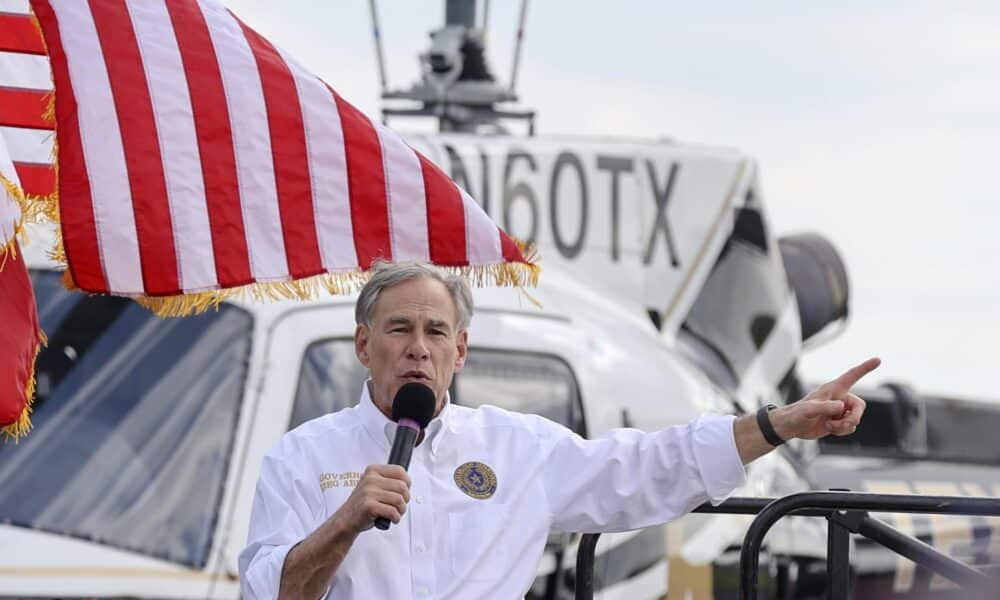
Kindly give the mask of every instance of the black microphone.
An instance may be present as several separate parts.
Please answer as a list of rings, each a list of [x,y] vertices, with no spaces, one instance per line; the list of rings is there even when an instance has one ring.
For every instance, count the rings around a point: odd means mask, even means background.
[[[432,418],[436,404],[436,398],[431,388],[424,384],[416,382],[410,382],[403,385],[397,392],[394,398],[392,410],[392,420],[398,424],[392,448],[389,455],[388,464],[399,465],[408,470],[413,448],[420,433],[428,424]],[[388,518],[378,517],[375,521],[375,527],[381,530],[387,530],[392,522]]]

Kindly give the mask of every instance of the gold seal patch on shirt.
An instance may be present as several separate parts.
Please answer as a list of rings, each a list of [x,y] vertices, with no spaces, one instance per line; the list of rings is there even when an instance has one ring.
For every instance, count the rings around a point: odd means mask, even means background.
[[[487,499],[494,495],[497,487],[497,479],[495,474],[489,466],[480,462],[467,462],[456,469],[454,476],[455,483],[463,492],[473,498],[482,500]]]

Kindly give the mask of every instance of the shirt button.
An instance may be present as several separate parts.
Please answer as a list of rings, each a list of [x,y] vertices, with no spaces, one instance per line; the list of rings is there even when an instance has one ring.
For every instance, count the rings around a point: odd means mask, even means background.
[[[427,596],[429,592],[427,588],[425,587],[419,587],[417,591],[419,596]]]
[[[416,502],[419,504],[423,504],[424,502],[424,498],[422,495],[418,495],[416,498]]]
[[[422,544],[417,544],[415,547],[415,549],[417,553],[421,553],[424,552],[425,548]]]

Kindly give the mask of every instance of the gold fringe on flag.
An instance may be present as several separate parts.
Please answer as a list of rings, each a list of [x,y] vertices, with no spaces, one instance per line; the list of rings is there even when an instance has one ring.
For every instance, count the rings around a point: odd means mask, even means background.
[[[27,194],[16,184],[0,173],[0,186],[14,201],[20,209],[20,216],[14,225],[12,237],[0,244],[0,271],[5,266],[7,259],[16,257],[15,241],[19,240],[22,245],[28,242],[25,227],[28,223],[38,223],[47,218],[42,212],[42,205],[36,202],[37,198]]]
[[[298,280],[271,282],[260,282],[234,288],[159,297],[142,296],[133,299],[160,317],[178,317],[202,313],[210,309],[217,309],[222,302],[232,299],[251,300],[258,302],[285,300],[308,300],[317,298],[322,289],[332,295],[344,295],[359,292],[369,278],[368,272],[346,271],[320,274]],[[529,246],[515,240],[527,262],[461,266],[440,266],[443,270],[463,276],[473,286],[482,287],[489,285],[520,288],[529,300],[536,305],[540,304],[524,291],[524,286],[537,286],[541,268],[537,263],[537,253],[533,245]],[[77,289],[67,269],[63,277],[63,283],[69,290]]]
[[[15,238],[23,245],[28,243],[26,225],[33,223],[43,223],[47,221],[58,224],[58,206],[56,200],[27,194],[11,180],[0,174],[0,185],[14,200],[20,208],[20,217],[14,225],[14,236],[0,247],[0,270],[5,262],[8,256],[13,256]],[[57,233],[57,245],[61,250],[61,237]],[[64,264],[65,260],[60,262]]]
[[[16,256],[15,241],[23,232],[25,209],[25,195],[22,189],[0,172],[0,185],[18,205],[20,209],[20,215],[14,226],[13,234],[9,240],[2,240],[2,245],[0,245],[0,271],[5,266],[8,256],[12,257]]]
[[[10,196],[16,201],[23,213],[25,210],[26,199],[23,190],[16,184],[1,173],[0,174],[0,183]]]
[[[25,226],[29,224],[39,224],[50,223],[56,225],[54,229],[55,241],[52,248],[49,252],[51,258],[60,264],[66,265],[60,226],[58,200],[58,189],[47,196],[39,196],[27,194],[22,191],[8,179],[0,175],[0,182],[14,198],[21,208],[21,219],[15,226],[15,234],[23,246],[28,243]],[[2,256],[4,249],[0,249],[0,256]],[[58,167],[56,166],[56,175],[58,178]],[[15,193],[12,189],[20,193]]]
[[[32,427],[30,416],[32,410],[35,397],[36,384],[35,373],[35,365],[39,354],[43,346],[47,346],[48,341],[43,331],[38,331],[39,340],[35,352],[35,356],[31,363],[25,388],[25,405],[18,419],[9,425],[0,428],[0,433],[4,438],[4,444],[12,440],[17,443],[20,437],[24,436],[29,432]]]

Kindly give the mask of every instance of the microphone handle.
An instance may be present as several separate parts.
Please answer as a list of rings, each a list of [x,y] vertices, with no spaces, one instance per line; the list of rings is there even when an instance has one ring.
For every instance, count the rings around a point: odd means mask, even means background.
[[[389,455],[388,464],[402,466],[404,470],[408,469],[412,454],[419,432],[418,430],[401,424],[397,429],[392,448]],[[390,526],[391,522],[388,518],[382,517],[377,517],[374,524],[377,529],[382,530],[387,530]]]

